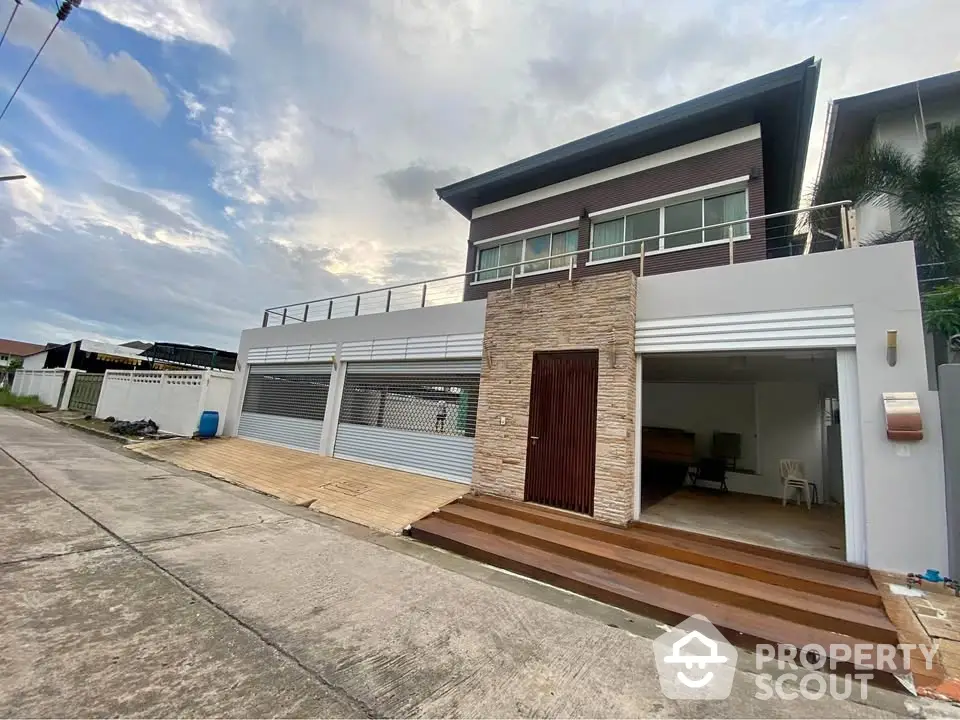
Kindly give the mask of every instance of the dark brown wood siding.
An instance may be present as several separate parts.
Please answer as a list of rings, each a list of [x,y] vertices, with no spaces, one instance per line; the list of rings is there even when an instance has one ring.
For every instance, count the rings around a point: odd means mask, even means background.
[[[618,178],[476,219],[471,222],[466,271],[474,270],[476,261],[474,242],[580,216],[578,243],[579,250],[589,249],[591,221],[588,216],[611,208],[748,175],[748,216],[755,217],[764,214],[764,186],[761,142],[759,139]],[[645,259],[644,274],[649,275],[721,265],[729,263],[728,245],[713,245],[705,247],[694,246],[682,250],[649,256]],[[751,239],[735,243],[734,261],[738,263],[764,259],[767,253],[764,222],[751,222]],[[640,263],[638,258],[587,266],[587,254],[579,256],[574,278],[627,270],[640,274]],[[483,298],[490,291],[509,287],[509,280],[472,285],[465,282],[465,300]],[[516,285],[520,286],[555,280],[562,275],[549,273],[516,279]]]
[[[596,453],[598,378],[598,350],[534,353],[532,366],[529,425],[524,500],[586,514],[593,514]]]

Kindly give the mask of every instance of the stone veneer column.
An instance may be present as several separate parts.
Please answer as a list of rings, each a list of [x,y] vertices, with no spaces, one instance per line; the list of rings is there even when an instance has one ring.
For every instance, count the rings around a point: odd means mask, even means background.
[[[636,362],[634,347],[637,295],[636,276],[630,271],[568,281],[552,282],[490,293],[487,302],[472,484],[476,491],[518,500],[523,500],[532,361],[534,351],[599,349],[594,518],[611,523],[624,524],[633,518],[635,427]]]

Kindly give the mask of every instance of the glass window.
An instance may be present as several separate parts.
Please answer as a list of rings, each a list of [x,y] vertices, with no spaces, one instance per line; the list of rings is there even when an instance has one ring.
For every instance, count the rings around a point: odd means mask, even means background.
[[[708,226],[730,221],[743,219],[747,218],[746,197],[745,191],[711,198],[704,199],[704,225]],[[729,239],[735,237],[742,237],[747,235],[747,227],[745,223],[704,230],[704,240],[708,242],[715,240]]]
[[[526,245],[524,259],[523,272],[528,273],[537,272],[549,269],[549,262],[551,243],[551,235],[546,235],[525,239]]]
[[[556,257],[565,253],[577,251],[578,230],[573,230],[553,234],[551,252],[551,268],[565,268],[569,266],[571,261],[576,265],[577,256]]]
[[[623,242],[624,224],[624,217],[606,222],[596,223],[593,227],[593,248],[601,248],[610,245],[614,245]],[[603,250],[597,250],[591,253],[591,260],[603,260],[623,256],[623,246]]]
[[[500,246],[499,266],[502,266],[520,262],[523,243],[521,241],[517,241]],[[514,267],[501,267],[499,274],[499,278],[509,278],[511,273],[520,274],[520,266]]]
[[[625,240],[646,240],[646,252],[659,249],[660,219],[660,211],[658,207],[657,209],[631,215],[626,217]],[[625,246],[625,255],[631,255],[639,254],[641,250],[641,242]]]
[[[689,229],[702,227],[702,216],[703,200],[697,200],[664,207],[664,233],[678,232]],[[703,239],[703,233],[701,229],[664,238],[664,249],[679,247],[701,243]]]
[[[487,269],[497,267],[499,255],[499,247],[492,247],[485,249],[481,249],[478,258],[477,269],[481,271],[486,270],[488,272],[478,272],[475,279],[479,281],[491,280],[497,278],[497,271]]]

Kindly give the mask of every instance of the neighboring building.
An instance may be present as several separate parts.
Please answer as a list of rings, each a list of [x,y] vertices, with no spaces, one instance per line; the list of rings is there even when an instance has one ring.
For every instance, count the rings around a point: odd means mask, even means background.
[[[111,369],[174,370],[207,369],[234,370],[237,353],[205,347],[168,343],[152,344],[134,340],[120,345],[85,339],[65,344],[48,346],[26,358],[23,365],[27,369],[71,368],[96,373]]]
[[[15,360],[21,359],[36,352],[42,351],[45,347],[41,345],[0,338],[0,368],[6,368]]]
[[[143,367],[145,360],[141,358],[138,350],[110,343],[85,339],[59,345],[50,345],[46,348],[24,358],[23,367],[29,370],[69,368],[98,373],[108,369],[131,369]]]
[[[915,158],[920,155],[927,138],[938,135],[945,129],[960,123],[960,70],[868,93],[832,101],[829,108],[820,173],[821,177],[840,167],[859,150],[871,144],[891,143]],[[868,240],[873,236],[901,229],[902,225],[895,209],[873,202],[858,206],[858,230],[861,238]]]
[[[416,308],[400,309],[398,288],[268,310],[262,327],[244,330],[224,433],[457,481],[479,492],[571,510],[617,525],[653,517],[721,535],[712,519],[722,508],[714,496],[676,493],[693,463],[722,456],[731,497],[781,496],[781,459],[801,459],[819,503],[843,507],[839,513],[814,505],[825,532],[798,549],[901,572],[948,565],[938,395],[927,390],[920,306],[912,245],[857,247],[794,257],[779,257],[792,238],[820,67],[811,59],[440,189],[439,195],[471,221],[462,303],[431,305],[428,282],[416,287]],[[923,438],[908,444],[887,440],[881,394],[915,391],[922,412]],[[770,544],[746,505],[731,526],[756,543]],[[895,329],[898,359],[888,365],[886,341]],[[784,512],[779,533],[793,533],[792,515]],[[905,507],[924,522],[903,524]]]
[[[233,371],[236,365],[237,353],[210,347],[169,343],[157,343],[153,344],[137,343],[146,347],[141,348],[141,355],[150,360],[155,369],[184,370],[193,368],[214,369]]]

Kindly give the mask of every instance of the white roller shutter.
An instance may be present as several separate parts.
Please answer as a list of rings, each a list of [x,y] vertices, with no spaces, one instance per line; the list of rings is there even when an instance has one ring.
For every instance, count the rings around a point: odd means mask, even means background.
[[[438,361],[357,362],[348,364],[343,388],[334,454],[338,457],[466,483],[470,482],[472,473],[477,400],[479,391],[480,360],[442,360]]]
[[[278,444],[292,448],[319,452],[326,404],[330,384],[331,364],[318,364],[251,365],[244,396],[237,436]]]
[[[808,348],[855,347],[855,329],[853,307],[828,307],[793,311],[776,311],[639,321],[636,325],[634,350],[638,353],[661,353]]]

